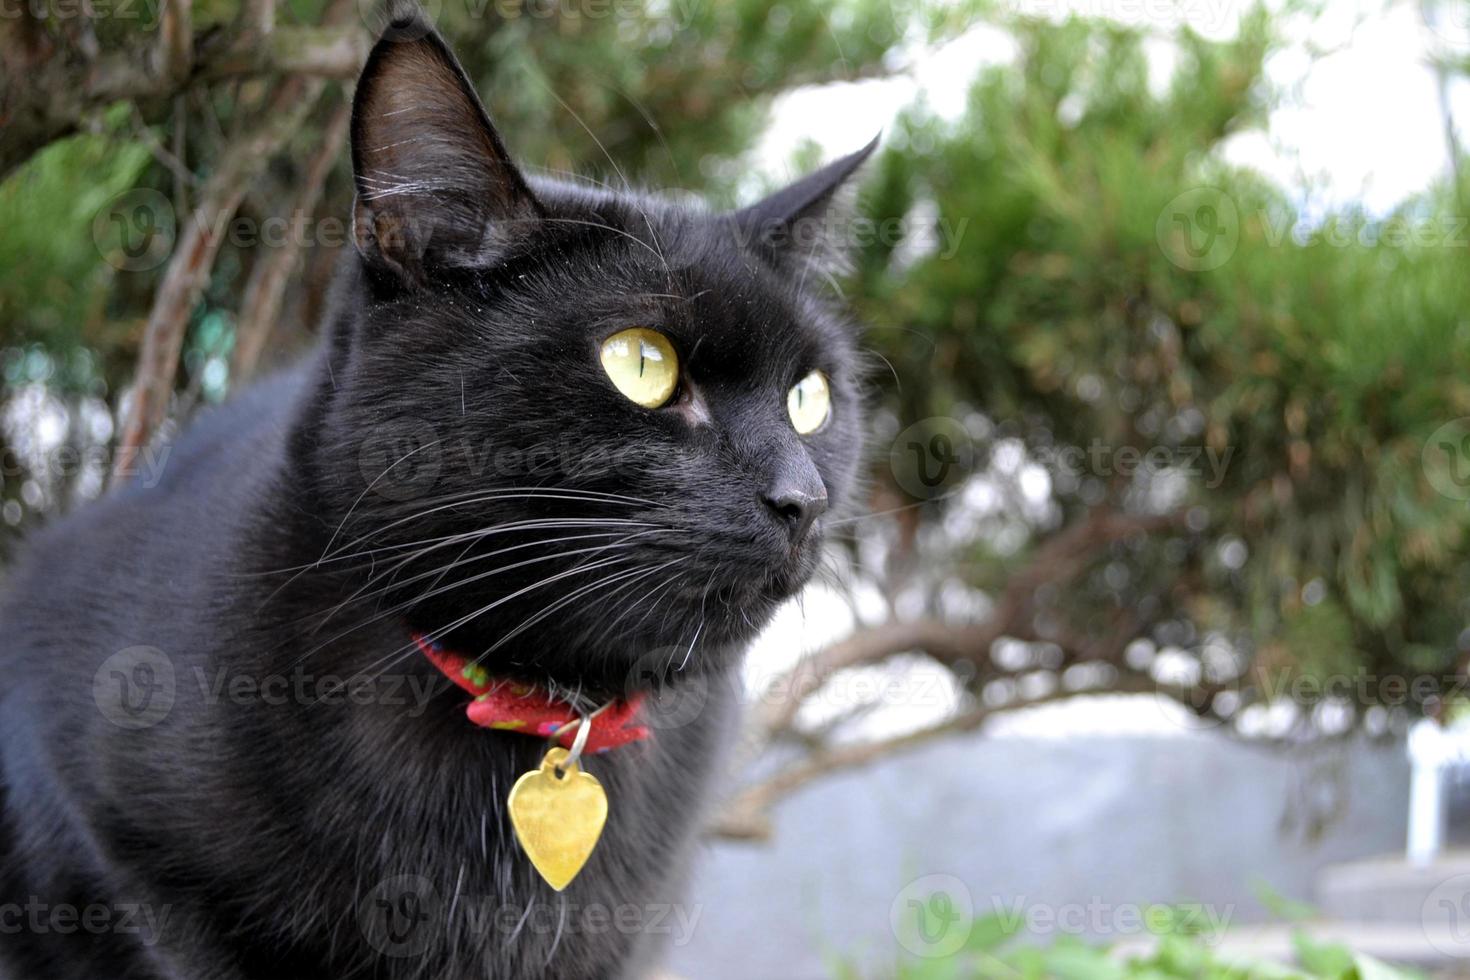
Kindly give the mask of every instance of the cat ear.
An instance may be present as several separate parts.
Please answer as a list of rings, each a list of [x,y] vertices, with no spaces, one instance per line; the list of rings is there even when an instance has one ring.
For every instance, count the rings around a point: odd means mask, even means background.
[[[881,134],[860,150],[832,162],[757,203],[735,212],[731,216],[743,242],[765,255],[781,268],[814,264],[825,268],[842,264],[851,236],[844,234],[846,208],[838,203],[851,177],[877,148]]]
[[[395,19],[369,55],[354,95],[351,137],[355,184],[354,231],[359,250],[370,265],[385,268],[410,284],[421,282],[429,268],[471,266],[487,262],[496,245],[524,231],[543,211],[508,154],[470,82],[447,45],[433,29],[417,17]]]

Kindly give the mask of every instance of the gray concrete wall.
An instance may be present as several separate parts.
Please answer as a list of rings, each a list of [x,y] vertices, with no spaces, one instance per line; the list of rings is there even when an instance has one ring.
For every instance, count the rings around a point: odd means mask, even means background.
[[[1311,900],[1317,871],[1326,864],[1400,850],[1405,829],[1408,769],[1400,747],[1359,745],[1287,753],[1251,747],[1212,734],[1178,737],[1039,739],[977,737],[947,741],[851,774],[832,777],[786,801],[776,812],[777,838],[767,846],[716,844],[705,856],[692,898],[697,924],[679,939],[671,964],[681,975],[700,980],[815,980],[832,976],[826,955],[840,952],[873,967],[891,961],[897,948],[889,911],[933,894],[933,884],[984,914],[1024,915],[1039,940],[1071,932],[1122,941],[1142,930],[1137,917],[1146,903],[1198,901],[1203,924],[1237,924],[1268,919],[1252,888],[1260,880],[1288,897]],[[908,888],[927,874],[948,876]]]

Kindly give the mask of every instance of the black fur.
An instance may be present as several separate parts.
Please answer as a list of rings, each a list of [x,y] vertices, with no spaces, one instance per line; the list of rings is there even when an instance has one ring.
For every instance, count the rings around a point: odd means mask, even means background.
[[[7,582],[0,623],[0,971],[2,980],[261,978],[606,978],[642,975],[661,942],[698,919],[679,893],[720,748],[730,741],[741,649],[814,569],[825,523],[852,501],[862,420],[852,329],[809,276],[802,236],[770,233],[819,217],[867,150],[738,216],[710,215],[598,186],[523,179],[442,41],[421,24],[376,47],[358,89],[353,131],[359,252],[341,272],[326,340],[315,357],[197,422],[171,451],[158,481],[143,476],[38,536]],[[586,761],[612,800],[606,835],[582,875],[560,896],[542,884],[514,843],[503,804],[513,780],[540,760],[542,740],[473,727],[463,716],[464,700],[411,648],[410,630],[432,631],[497,674],[547,685],[584,706],[647,690],[653,738]],[[599,365],[599,342],[633,324],[663,331],[682,357],[683,387],[670,407],[644,410],[618,394]],[[830,375],[835,409],[825,429],[800,438],[787,418],[786,391],[813,368]],[[826,494],[831,509],[798,541],[791,505]]]

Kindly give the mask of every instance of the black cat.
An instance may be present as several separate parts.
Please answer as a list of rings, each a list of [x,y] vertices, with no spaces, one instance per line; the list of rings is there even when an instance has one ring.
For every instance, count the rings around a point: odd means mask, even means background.
[[[0,625],[0,973],[4,980],[394,978],[644,977],[661,944],[698,920],[679,894],[720,750],[732,738],[735,675],[745,643],[814,571],[826,522],[854,497],[863,419],[853,327],[816,283],[814,264],[834,243],[828,205],[871,146],[738,213],[712,214],[591,184],[527,179],[516,169],[455,58],[428,25],[405,19],[374,47],[356,91],[352,132],[358,250],[341,273],[324,345],[305,365],[249,391],[189,429],[156,482],[136,480],[41,534],[8,578]],[[549,743],[532,718],[466,718],[475,702],[450,680],[584,713],[612,703],[647,734],[583,760],[611,800],[604,836],[579,876],[558,893],[539,877],[514,837],[505,801],[515,779],[538,765]],[[472,663],[446,680],[434,653],[458,652]]]

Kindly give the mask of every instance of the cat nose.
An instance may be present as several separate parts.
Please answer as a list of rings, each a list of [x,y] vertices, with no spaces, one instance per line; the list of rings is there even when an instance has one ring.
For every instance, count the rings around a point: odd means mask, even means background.
[[[812,525],[827,509],[828,501],[825,489],[818,484],[815,488],[802,487],[792,480],[778,480],[763,496],[765,504],[785,526],[793,546],[799,545],[805,538]]]

